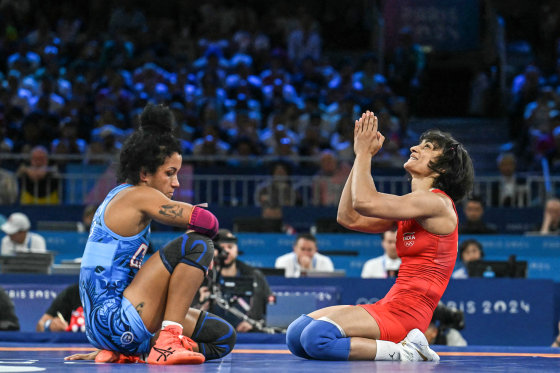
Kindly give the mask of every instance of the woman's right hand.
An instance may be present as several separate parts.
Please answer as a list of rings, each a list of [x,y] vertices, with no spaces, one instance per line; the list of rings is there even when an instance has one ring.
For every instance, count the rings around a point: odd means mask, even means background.
[[[372,112],[368,111],[363,114],[361,118],[355,122],[354,135],[354,151],[356,156],[363,154],[368,154],[369,156],[373,156],[378,153],[382,146],[385,138],[378,130],[378,119]]]

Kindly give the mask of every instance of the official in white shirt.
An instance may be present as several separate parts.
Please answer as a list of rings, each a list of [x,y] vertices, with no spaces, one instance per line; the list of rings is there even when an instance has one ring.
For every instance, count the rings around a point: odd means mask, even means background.
[[[318,253],[316,238],[310,234],[299,234],[296,239],[293,248],[293,252],[281,256],[276,259],[275,268],[285,268],[285,277],[300,277],[303,272],[309,272],[313,271],[322,272],[334,272],[334,266],[332,260],[328,257]]]
[[[401,259],[397,256],[396,245],[396,231],[385,231],[382,236],[382,240],[381,244],[384,250],[384,255],[368,260],[363,267],[361,277],[364,278],[381,278],[396,277],[399,267],[400,269]]]
[[[22,213],[12,213],[8,219],[0,228],[7,235],[2,239],[1,244],[0,251],[2,255],[13,255],[17,253],[46,253],[46,243],[44,238],[38,234],[29,231],[31,225],[27,216]]]

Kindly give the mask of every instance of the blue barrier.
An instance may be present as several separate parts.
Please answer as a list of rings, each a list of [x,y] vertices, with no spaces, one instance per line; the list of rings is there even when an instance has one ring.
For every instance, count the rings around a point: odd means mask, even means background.
[[[560,316],[560,284],[547,280],[513,279],[467,279],[451,281],[442,299],[448,305],[463,310],[465,314],[466,327],[462,332],[470,345],[479,345],[545,346],[550,344],[556,335],[558,316]],[[279,325],[285,325],[303,313],[308,313],[314,309],[335,304],[360,304],[374,302],[384,296],[393,284],[394,280],[381,280],[346,278],[311,278],[289,279],[271,275],[268,279],[271,288],[280,295],[277,305],[269,307],[267,318],[270,322]],[[0,275],[0,285],[7,290],[14,301],[23,331],[33,331],[37,321],[46,310],[55,295],[66,286],[77,281],[77,276],[15,275]]]
[[[542,207],[511,208],[495,207],[486,207],[485,212],[485,220],[494,225],[501,234],[522,234],[528,231],[535,230],[542,217]],[[57,221],[81,221],[84,205],[66,205],[43,206],[39,205],[0,205],[0,214],[6,216],[17,211],[24,212],[30,219],[32,223],[32,229],[35,229],[35,223],[42,220]],[[292,226],[299,232],[308,232],[318,219],[330,218],[335,219],[337,212],[337,207],[323,207],[308,206],[304,207],[283,207],[283,221]],[[220,226],[229,229],[233,228],[233,220],[237,217],[251,217],[260,216],[261,208],[254,206],[219,206],[214,202],[210,207],[212,212],[219,218]],[[166,226],[153,222],[152,227],[154,231],[174,231],[173,227]],[[457,206],[460,220],[464,221],[461,206]],[[74,190],[67,190],[71,195]]]
[[[560,282],[560,238],[553,236],[482,235],[460,235],[460,242],[469,238],[474,238],[482,242],[487,260],[507,260],[510,255],[515,254],[518,260],[528,261],[528,277],[536,279],[552,279]],[[330,252],[348,252],[350,255],[330,255],[337,269],[344,269],[348,277],[359,277],[364,263],[369,259],[382,254],[380,235],[363,234],[317,234],[319,250],[329,255]],[[270,234],[238,233],[239,247],[242,253],[240,259],[257,267],[273,267],[276,257],[291,251],[295,236],[283,234]],[[81,257],[87,238],[86,233],[40,231],[47,241],[47,248],[56,252],[55,263]],[[179,232],[153,232],[152,237],[152,243],[157,250],[181,233]]]
[[[451,281],[442,299],[445,304],[464,310],[466,327],[462,332],[469,344],[476,345],[546,346],[552,342],[556,334],[559,311],[558,302],[560,286],[549,280],[503,279],[469,279]],[[362,304],[375,302],[386,294],[394,281],[389,280],[353,279],[347,278],[312,278],[290,279],[279,277],[270,277],[269,282],[272,288],[291,285],[294,292],[301,286],[321,288],[328,286],[338,286],[341,290],[341,304]],[[293,319],[299,316],[300,312],[295,306],[292,312]]]

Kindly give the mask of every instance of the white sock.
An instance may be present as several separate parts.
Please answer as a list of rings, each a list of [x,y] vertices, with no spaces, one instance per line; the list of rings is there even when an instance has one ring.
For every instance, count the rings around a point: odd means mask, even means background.
[[[388,341],[381,340],[377,340],[377,352],[374,360],[391,361],[400,361],[400,349],[398,344]]]
[[[182,331],[183,327],[182,324],[173,321],[165,320],[162,323],[162,329],[163,329],[168,326],[172,325],[179,326],[181,329]]]

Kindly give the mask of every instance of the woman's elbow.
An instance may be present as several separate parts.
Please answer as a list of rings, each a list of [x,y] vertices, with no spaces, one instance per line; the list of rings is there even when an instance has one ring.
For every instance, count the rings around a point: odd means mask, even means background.
[[[336,220],[338,224],[339,224],[343,227],[350,230],[355,230],[358,226],[358,222],[359,220],[358,216],[353,216],[349,214],[343,214],[339,213]]]
[[[336,218],[336,222],[341,225],[344,226],[346,226],[346,221],[345,216],[341,215],[343,214],[338,213]]]
[[[352,207],[355,211],[361,215],[366,216],[368,216],[368,206],[367,202],[361,200],[355,199],[353,199],[352,202]]]
[[[344,227],[348,229],[351,229],[353,219],[347,214],[343,213],[339,211],[336,218],[337,223]]]

